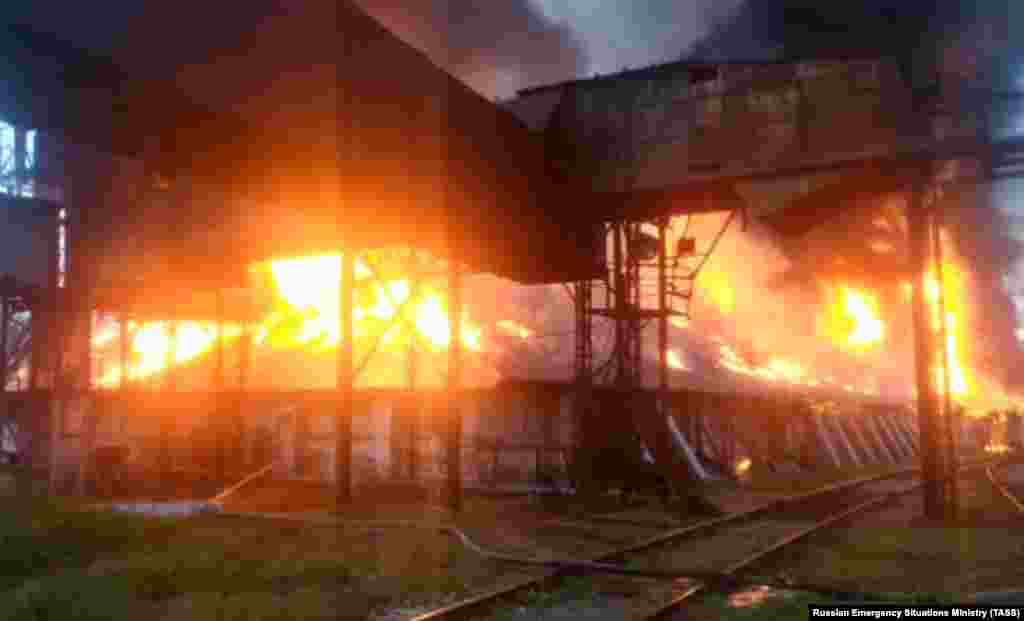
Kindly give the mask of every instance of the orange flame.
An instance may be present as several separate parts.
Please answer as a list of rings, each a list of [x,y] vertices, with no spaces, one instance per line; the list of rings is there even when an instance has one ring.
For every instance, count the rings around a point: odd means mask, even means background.
[[[341,256],[336,254],[274,261],[254,266],[254,270],[267,270],[272,280],[275,299],[274,307],[253,330],[253,341],[287,348],[312,347],[320,349],[336,348],[340,341],[339,316],[340,303],[338,286],[341,269]],[[371,335],[379,325],[394,321],[382,337],[383,344],[387,346],[418,337],[436,349],[447,349],[451,337],[446,300],[439,292],[423,287],[414,301],[411,282],[403,277],[388,280],[357,283],[356,304],[353,313],[355,338]],[[153,376],[166,369],[172,346],[174,364],[180,364],[195,359],[213,349],[217,340],[216,323],[178,322],[176,340],[172,341],[166,322],[155,322],[141,325],[132,339],[128,379],[135,380]],[[483,351],[482,329],[468,319],[468,313],[463,312],[462,343],[469,351]],[[94,347],[105,347],[117,338],[118,327],[109,325],[91,341]],[[114,367],[98,380],[101,386],[117,385],[121,377],[121,369]],[[356,261],[355,272],[357,281],[368,281],[372,273],[363,262]],[[242,334],[241,327],[225,326],[224,338],[236,338]],[[401,311],[406,322],[395,321]]]
[[[679,351],[670,348],[667,352],[667,363],[670,368],[680,370],[690,370]]]
[[[497,327],[509,334],[520,338],[524,340],[530,338],[533,334],[533,332],[524,326],[513,321],[509,320],[503,320],[496,323]]]
[[[728,274],[724,271],[709,266],[700,273],[700,282],[708,297],[722,314],[729,315],[735,310],[735,293],[730,283]]]

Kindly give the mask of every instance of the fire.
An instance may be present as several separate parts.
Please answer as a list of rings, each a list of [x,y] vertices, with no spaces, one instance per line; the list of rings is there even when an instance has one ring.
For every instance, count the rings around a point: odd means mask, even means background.
[[[942,263],[946,287],[941,288],[933,265],[924,279],[924,292],[932,312],[932,330],[938,333],[940,329],[940,288],[945,294],[944,304],[946,312],[946,347],[948,352],[950,389],[952,394],[961,397],[969,395],[972,391],[962,348],[964,329],[964,301],[967,297],[966,292],[965,276],[954,262],[948,261]],[[934,374],[937,387],[943,391],[943,365],[942,352],[938,351]]]
[[[767,366],[767,370],[774,374],[775,376],[791,383],[802,383],[807,374],[806,370],[800,365],[784,359],[775,358],[771,360]]]
[[[878,304],[874,295],[841,285],[840,290],[843,302],[843,318],[849,327],[846,333],[846,343],[855,348],[864,348],[874,345],[883,341],[885,336],[885,327],[879,316]]]
[[[710,267],[702,271],[700,275],[701,283],[709,298],[722,314],[729,315],[734,311],[735,305],[735,293],[730,283],[729,277],[727,273]]]
[[[689,327],[690,323],[689,319],[685,317],[674,316],[669,319],[669,323],[673,326],[680,329],[685,329]]]
[[[336,348],[341,339],[339,324],[341,257],[336,254],[302,258],[272,261],[254,266],[253,270],[268,272],[273,286],[274,307],[252,330],[254,342],[278,347],[326,349]],[[373,272],[362,261],[356,261],[355,307],[353,312],[354,330],[356,339],[381,333],[384,346],[397,345],[415,338],[437,350],[448,348],[451,338],[447,302],[441,293],[424,285],[416,292],[407,278],[371,279]],[[131,356],[128,379],[140,379],[153,376],[166,369],[170,357],[176,365],[198,358],[213,349],[217,340],[216,323],[178,322],[175,340],[171,338],[168,323],[153,322],[140,325],[129,346]],[[483,351],[483,331],[463,311],[462,343],[469,351]],[[95,348],[107,347],[116,339],[119,331],[116,323],[110,322],[91,340]],[[117,385],[122,371],[115,367],[98,380],[101,386]],[[224,339],[241,337],[242,330],[238,325],[225,327]],[[533,333],[516,323],[518,335],[525,339]]]
[[[735,465],[735,471],[737,475],[743,475],[747,473],[753,465],[752,461],[749,457],[745,457],[738,460]]]
[[[1010,452],[1010,447],[1005,444],[997,443],[990,443],[984,447],[985,452],[992,454],[1004,454]]]
[[[513,321],[509,320],[503,320],[496,323],[497,327],[509,334],[524,340],[530,338],[533,334],[533,332],[524,326]]]
[[[173,338],[170,331],[170,324],[166,322],[152,322],[141,325],[135,331],[128,348],[129,360],[127,379],[138,380],[156,375],[165,369],[170,357],[174,364],[181,364],[196,358],[214,348],[217,336],[215,324],[191,322],[179,322]],[[113,386],[120,382],[122,374],[121,367],[114,367],[98,379],[99,386]],[[116,323],[92,340],[93,345],[99,347],[111,342],[108,332],[119,332]],[[239,336],[242,331],[238,325],[228,325],[224,326],[224,338],[232,338]],[[129,323],[129,331],[134,327]]]
[[[674,349],[669,349],[667,352],[667,357],[668,367],[679,370],[690,370],[680,354],[680,352]]]
[[[766,365],[758,367],[748,362],[734,349],[726,345],[721,345],[719,349],[720,353],[720,365],[733,372],[773,382],[785,382],[793,384],[814,385],[817,383],[809,378],[805,367],[792,361],[781,358],[772,358]]]
[[[336,347],[340,341],[339,324],[339,282],[341,263],[340,254],[269,262],[270,270],[281,316],[301,316],[301,329],[293,334],[290,345],[304,345],[318,340],[326,348]],[[426,287],[413,299],[413,284],[406,278],[393,278],[382,283],[374,280],[369,288],[368,300],[359,299],[360,286],[357,281],[357,296],[353,317],[356,339],[374,333],[374,324],[386,324],[397,320],[400,312],[414,328],[415,335],[406,334],[406,338],[420,337],[437,350],[447,348],[450,342],[447,304],[441,294]],[[472,351],[482,351],[482,329],[468,321],[468,315],[463,312],[462,344]],[[403,331],[402,324],[396,323],[384,333],[384,344],[397,343]],[[356,260],[354,273],[358,282],[367,280],[374,274],[362,261]]]

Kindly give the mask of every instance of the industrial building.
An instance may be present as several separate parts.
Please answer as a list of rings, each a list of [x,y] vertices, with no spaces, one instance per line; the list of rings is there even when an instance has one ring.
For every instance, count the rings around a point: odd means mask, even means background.
[[[65,23],[8,26],[0,57],[25,78],[9,84],[0,117],[12,124],[10,182],[4,186],[3,324],[31,314],[31,355],[6,362],[5,416],[13,423],[13,452],[48,474],[55,490],[92,490],[117,478],[127,494],[203,494],[267,466],[274,477],[329,483],[341,503],[390,481],[423,484],[457,509],[466,488],[566,489],[583,487],[605,453],[622,439],[682,489],[698,479],[733,476],[741,459],[794,470],[905,462],[920,454],[934,481],[951,461],[939,447],[988,443],[965,431],[958,442],[933,389],[920,393],[916,418],[906,404],[819,387],[770,385],[756,380],[714,381],[668,368],[668,331],[672,318],[689,319],[695,281],[717,241],[666,233],[670,217],[728,211],[723,227],[756,220],[782,238],[802,237],[832,210],[843,212],[897,197],[910,225],[908,257],[918,274],[930,252],[923,198],[927,191],[1013,173],[1019,143],[1000,132],[1005,108],[955,82],[924,99],[897,58],[890,56],[735,62],[689,60],[526,90],[499,105],[471,91],[347,1],[277,17],[254,29],[196,43],[191,55],[142,75],[130,71],[149,50],[103,49]],[[475,387],[464,342],[464,282],[473,274],[491,274],[524,285],[571,283],[575,342],[571,369],[560,382],[528,378]],[[336,292],[334,326],[323,327],[333,382],[313,387],[253,380],[270,308],[253,281],[253,265],[325,254],[336,257],[315,283]],[[445,295],[446,347],[415,359],[444,371],[425,385],[416,367],[386,387],[360,385],[360,376],[408,305],[429,287]],[[164,368],[133,375],[135,331],[157,321],[167,332]],[[118,326],[119,371],[111,377],[94,356],[97,320]],[[600,320],[614,329],[610,363],[597,369],[592,327]],[[400,295],[370,293],[396,265],[405,265],[409,289]],[[204,325],[213,340],[183,362],[184,325]],[[393,307],[368,334],[356,308],[373,303],[382,294]],[[927,328],[917,334],[922,357],[934,357],[934,341]],[[279,356],[268,358],[282,376],[301,376]],[[16,349],[20,331],[4,330],[4,350]],[[918,284],[914,312],[928,312]]]

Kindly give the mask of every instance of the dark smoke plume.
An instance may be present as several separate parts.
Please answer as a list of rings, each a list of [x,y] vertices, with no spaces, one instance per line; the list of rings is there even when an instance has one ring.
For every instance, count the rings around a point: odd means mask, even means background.
[[[587,60],[583,45],[567,25],[552,23],[527,0],[503,0],[483,3],[472,0],[436,0],[431,2],[401,3],[390,0],[358,0],[362,7],[400,37],[423,51],[435,62],[480,92],[492,97],[509,97],[519,88],[580,77],[586,68]]]

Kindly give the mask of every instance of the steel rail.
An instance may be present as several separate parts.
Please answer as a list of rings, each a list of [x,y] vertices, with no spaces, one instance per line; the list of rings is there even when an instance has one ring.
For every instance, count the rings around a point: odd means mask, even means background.
[[[690,538],[727,525],[739,523],[762,515],[779,511],[794,505],[836,493],[858,488],[879,481],[899,478],[919,472],[919,468],[905,468],[889,473],[869,476],[825,486],[816,490],[767,502],[748,510],[732,513],[654,535],[638,542],[568,567],[562,567],[534,578],[530,578],[502,588],[465,599],[435,610],[414,617],[409,621],[447,621],[471,619],[483,610],[518,594],[545,586],[575,572],[586,571],[588,565],[598,566],[613,562],[631,554],[670,544],[685,538]]]
[[[985,472],[989,481],[999,492],[1016,510],[1018,514],[1024,515],[1024,503],[1003,483],[996,477],[992,466],[987,466]]]
[[[892,491],[837,512],[795,533],[781,539],[766,548],[728,566],[722,572],[727,579],[742,570],[747,569],[766,558],[827,528],[878,507],[899,497],[911,494],[923,487],[924,482],[917,482],[905,489]],[[711,591],[714,582],[706,581],[695,584],[679,594],[671,601],[655,610],[640,617],[640,621],[663,621],[670,619],[695,597]],[[974,464],[960,467],[960,473],[984,467],[987,473],[991,473],[993,466],[1005,464],[1005,460],[994,464]]]

